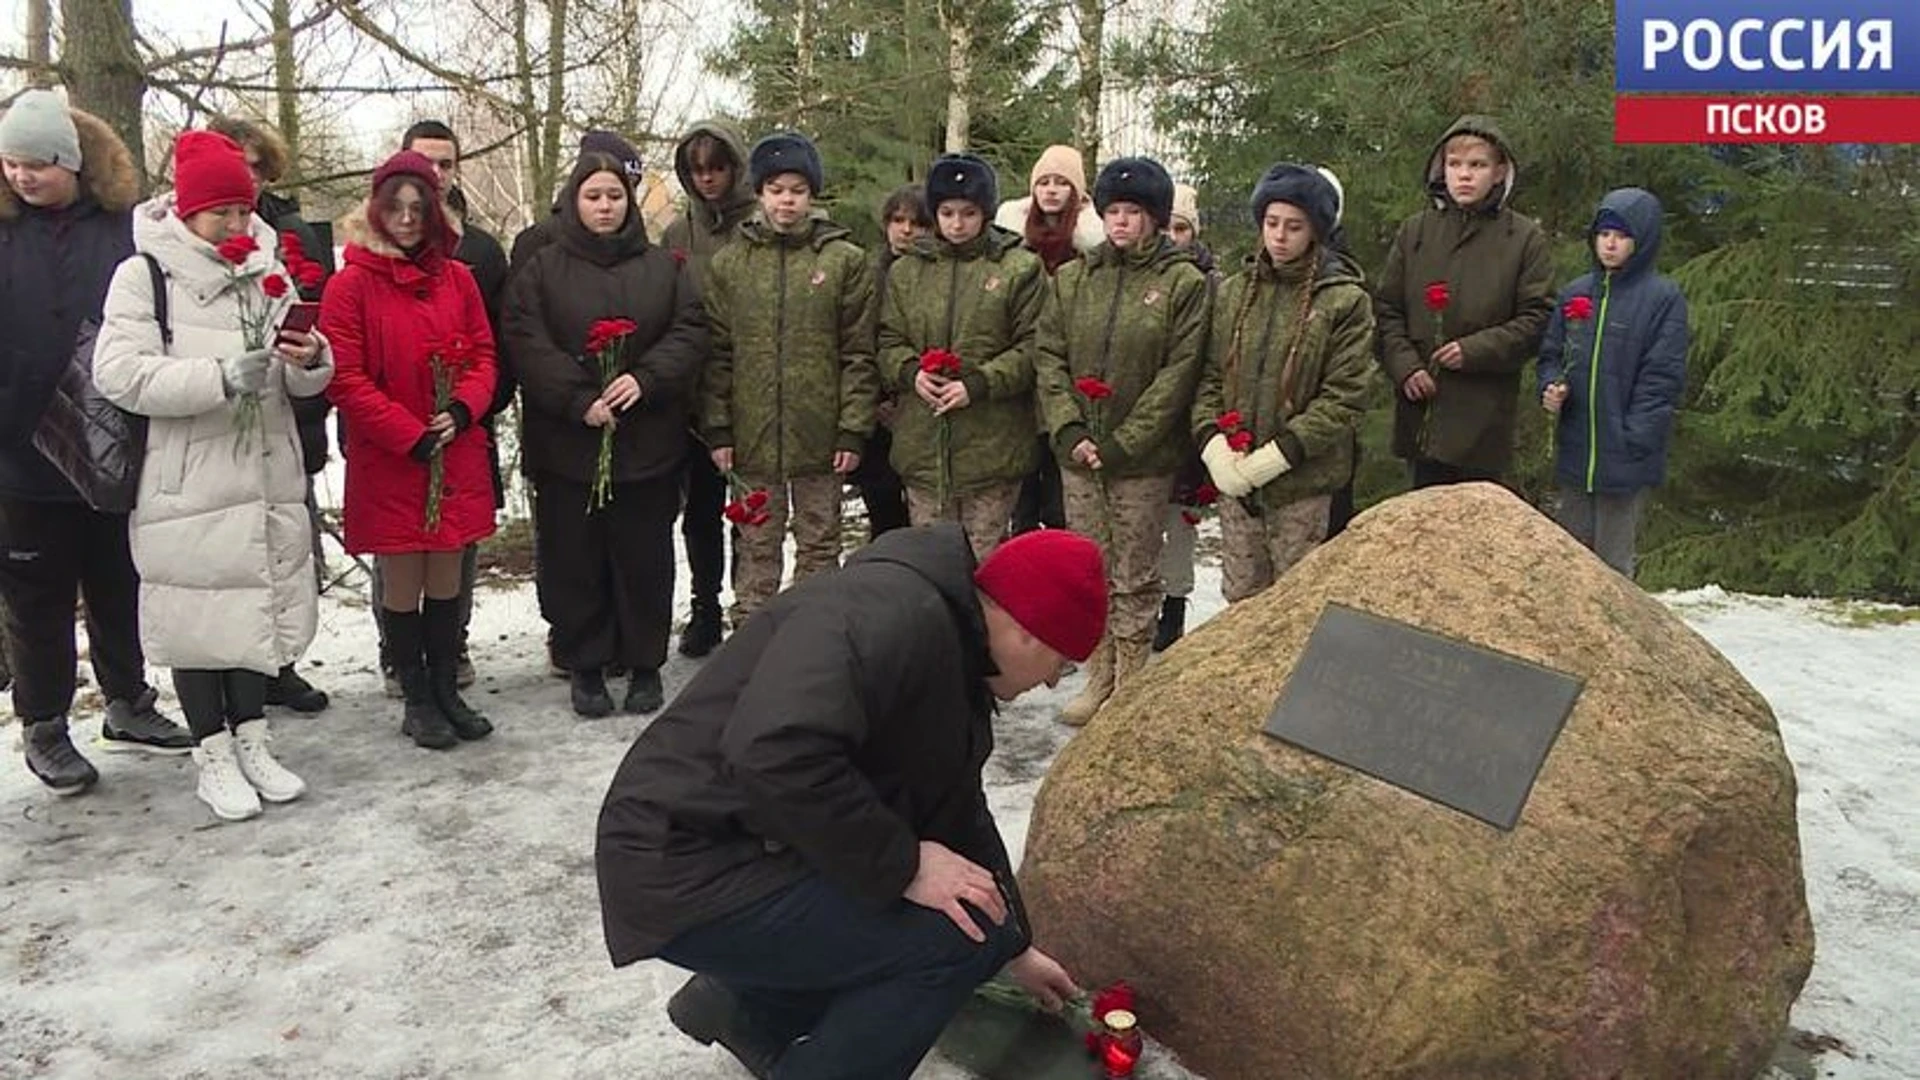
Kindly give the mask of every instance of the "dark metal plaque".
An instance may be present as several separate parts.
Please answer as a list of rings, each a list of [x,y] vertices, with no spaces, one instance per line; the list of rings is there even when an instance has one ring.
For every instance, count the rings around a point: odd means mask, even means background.
[[[1581,689],[1581,680],[1543,666],[1338,604],[1327,605],[1264,728],[1267,734],[1509,831],[1515,826],[1539,771]]]

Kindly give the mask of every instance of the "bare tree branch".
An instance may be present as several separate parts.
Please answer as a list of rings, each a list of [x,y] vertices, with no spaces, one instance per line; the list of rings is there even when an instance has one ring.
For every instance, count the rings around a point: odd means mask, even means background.
[[[227,52],[248,52],[271,45],[275,36],[269,32],[255,37],[233,42],[221,42],[214,45],[185,49],[147,60],[144,65],[149,74],[212,56],[216,58]],[[327,21],[341,5],[341,0],[322,0],[315,12],[291,26],[289,33],[295,35]]]

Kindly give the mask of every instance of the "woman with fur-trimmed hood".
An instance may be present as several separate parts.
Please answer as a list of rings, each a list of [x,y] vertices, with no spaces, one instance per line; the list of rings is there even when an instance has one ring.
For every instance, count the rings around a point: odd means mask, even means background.
[[[458,598],[463,550],[494,531],[494,500],[486,433],[475,424],[490,408],[496,381],[495,344],[481,292],[468,268],[452,256],[459,236],[447,217],[433,163],[415,151],[400,151],[375,170],[369,202],[343,224],[348,240],[342,267],[323,297],[320,327],[334,349],[336,373],[328,392],[345,423],[346,482],[343,521],[347,550],[380,558],[389,659],[403,687],[406,705],[402,730],[421,747],[441,749],[491,733],[491,724],[462,701],[456,686],[461,627]],[[430,505],[431,476],[440,475],[438,505]]]
[[[137,580],[128,543],[128,515],[96,512],[31,442],[75,347],[81,323],[98,318],[115,267],[133,251],[130,210],[138,198],[139,177],[126,147],[102,120],[68,106],[51,90],[24,92],[0,118],[0,422],[0,605],[7,612],[13,674],[13,709],[21,722],[28,769],[58,794],[81,793],[98,781],[99,773],[74,749],[66,729],[75,689],[74,609],[82,591],[87,599],[91,663],[107,702],[101,741],[110,748],[185,755],[194,745],[188,733],[154,710],[155,693],[146,682],[137,626]]]

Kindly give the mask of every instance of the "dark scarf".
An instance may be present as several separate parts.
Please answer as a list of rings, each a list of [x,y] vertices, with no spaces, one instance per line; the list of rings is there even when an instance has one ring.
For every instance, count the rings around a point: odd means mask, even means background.
[[[1030,199],[1029,213],[1024,232],[1025,244],[1040,257],[1048,274],[1053,275],[1057,268],[1075,257],[1074,234],[1080,203],[1079,192],[1072,191],[1055,224],[1049,224],[1036,199]]]

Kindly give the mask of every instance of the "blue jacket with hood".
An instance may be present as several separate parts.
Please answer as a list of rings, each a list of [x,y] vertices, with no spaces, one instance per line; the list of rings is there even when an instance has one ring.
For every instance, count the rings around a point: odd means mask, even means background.
[[[1653,270],[1661,241],[1662,209],[1657,197],[1640,188],[1621,188],[1606,194],[1588,231],[1590,250],[1600,217],[1610,211],[1626,221],[1636,242],[1626,266],[1611,272],[1598,265],[1562,290],[1542,345],[1537,370],[1539,391],[1560,380],[1570,390],[1557,419],[1556,481],[1565,489],[1598,494],[1620,494],[1660,485],[1664,478],[1674,417],[1684,386],[1689,336],[1686,301],[1675,284]],[[1577,297],[1587,297],[1593,306],[1590,319],[1568,320],[1567,303]]]

